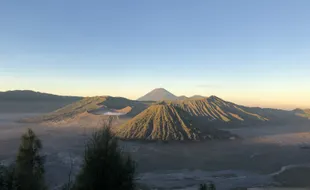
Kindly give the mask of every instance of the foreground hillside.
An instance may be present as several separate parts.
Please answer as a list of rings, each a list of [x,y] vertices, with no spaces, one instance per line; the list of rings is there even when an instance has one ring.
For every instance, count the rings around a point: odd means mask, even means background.
[[[23,119],[24,122],[56,122],[75,117],[81,115],[90,114],[94,115],[99,114],[97,115],[108,113],[106,114],[113,113],[110,115],[117,115],[118,112],[120,115],[125,114],[129,116],[135,116],[146,108],[146,105],[140,102],[129,100],[125,98],[116,97],[102,96],[97,97],[88,97],[57,110],[48,114],[34,118]]]
[[[192,117],[184,110],[170,103],[162,102],[155,105],[150,106],[150,107],[126,123],[118,128],[116,132],[118,136],[124,139],[145,140],[161,140],[165,141],[174,140],[191,140],[195,141],[207,139],[220,138],[229,138],[230,136],[228,132],[223,132],[219,130],[209,130],[209,133],[201,133],[201,131],[193,125]]]

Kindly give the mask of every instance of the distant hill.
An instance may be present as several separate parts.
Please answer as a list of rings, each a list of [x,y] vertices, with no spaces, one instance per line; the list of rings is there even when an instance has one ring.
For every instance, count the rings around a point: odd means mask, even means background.
[[[15,90],[17,91],[12,91],[0,92],[0,101],[50,101],[69,100],[76,101],[81,99],[83,97],[71,96],[62,96],[51,94],[38,92],[27,90]]]
[[[83,97],[71,96],[62,96],[45,93],[37,92],[26,90],[17,90],[15,91],[0,92],[0,112],[10,113],[13,112],[31,112],[36,113],[45,112],[49,112],[67,105],[79,100]]]
[[[185,96],[180,96],[176,98],[178,99],[176,100],[185,100],[189,98]]]
[[[123,125],[119,127],[116,131],[117,136],[123,139],[138,140],[160,140],[167,141],[176,140],[180,141],[187,140],[196,141],[208,139],[227,138],[231,137],[230,133],[222,131],[215,129],[211,129],[206,133],[201,133],[199,129],[193,126],[192,118],[187,112],[180,108],[170,103],[162,102],[151,106],[141,113]]]
[[[159,88],[155,89],[143,96],[136,100],[141,101],[154,101],[171,100],[176,100],[179,98],[173,94],[165,89],[163,88]]]
[[[310,109],[297,109],[293,110],[294,113],[298,116],[310,119]]]
[[[177,96],[175,95],[163,88],[157,88],[155,89],[143,96],[136,100],[141,101],[155,101],[172,100],[180,100],[193,99],[197,99],[206,98],[205,96],[197,95],[196,95],[189,97],[182,95],[184,96]]]
[[[55,111],[45,115],[33,118],[28,118],[21,121],[26,122],[34,122],[38,123],[45,122],[55,122],[65,120],[69,118],[72,118],[81,114],[89,113],[94,114],[105,114],[103,113],[114,115],[119,115],[116,113],[125,114],[129,116],[134,116],[146,109],[147,105],[138,101],[129,100],[125,98],[118,97],[102,96],[96,97],[86,97],[79,101],[73,103]]]
[[[195,95],[188,98],[193,99],[200,99],[205,98],[207,97],[199,95]]]

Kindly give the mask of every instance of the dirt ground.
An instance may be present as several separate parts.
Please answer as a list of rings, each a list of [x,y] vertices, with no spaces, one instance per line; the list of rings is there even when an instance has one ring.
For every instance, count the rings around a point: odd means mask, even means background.
[[[161,143],[153,143],[121,142],[121,146],[127,151],[131,153],[138,165],[137,181],[151,188],[164,189],[196,189],[199,184],[210,180],[214,181],[219,189],[230,189],[238,187],[248,187],[274,185],[309,186],[305,181],[298,177],[295,166],[301,168],[303,175],[310,170],[305,170],[306,165],[310,163],[310,149],[304,149],[300,148],[301,144],[310,144],[310,125],[305,125],[301,126],[267,126],[237,129],[231,129],[230,131],[243,137],[243,140],[227,141],[211,141],[200,143],[181,143],[173,142],[165,144]],[[72,125],[61,126],[53,125],[53,126],[25,124],[14,122],[21,118],[32,116],[37,114],[1,114],[0,115],[0,160],[5,163],[13,161],[15,155],[19,144],[19,139],[22,133],[30,126],[42,140],[44,148],[44,152],[47,156],[47,161],[46,165],[48,182],[51,187],[56,187],[67,181],[70,167],[70,163],[74,163],[74,173],[78,172],[79,166],[81,163],[83,152],[83,148],[87,138],[94,129],[89,127]],[[288,169],[294,169],[291,175]]]

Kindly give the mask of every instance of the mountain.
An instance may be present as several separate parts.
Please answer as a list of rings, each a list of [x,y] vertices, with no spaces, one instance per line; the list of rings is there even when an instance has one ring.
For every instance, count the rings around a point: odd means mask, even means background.
[[[37,123],[46,122],[56,122],[64,120],[78,116],[78,115],[88,113],[86,114],[101,115],[121,115],[134,116],[146,109],[147,105],[138,101],[135,101],[124,98],[119,97],[101,96],[96,97],[86,97],[79,101],[73,103],[55,111],[45,115],[33,118],[28,118],[21,121],[26,122],[33,122]]]
[[[205,98],[207,97],[199,95],[195,95],[188,98],[193,99],[200,99]]]
[[[34,113],[50,112],[72,103],[81,99],[83,97],[71,96],[61,96],[50,94],[25,90],[19,90],[15,91],[0,92],[0,112],[11,113],[21,112]]]
[[[176,100],[185,100],[189,98],[185,96],[180,96],[176,98],[178,99]]]
[[[215,96],[211,96],[207,98],[197,99],[189,99],[181,101],[173,101],[173,104],[185,110],[192,116],[196,118],[195,120],[206,125],[220,127],[231,127],[229,126],[238,127],[244,126],[263,125],[267,124],[270,125],[280,125],[284,124],[293,123],[306,122],[303,118],[291,111],[287,111],[283,110],[254,107],[248,107],[229,102]]]
[[[192,116],[197,117],[205,120],[203,121],[215,122],[219,121],[227,123],[232,122],[243,122],[241,123],[252,121],[257,121],[261,122],[268,121],[268,119],[254,112],[248,111],[241,107],[237,105],[223,100],[215,96],[212,96],[208,98],[189,99],[181,101],[176,101],[172,102],[173,105],[178,107],[184,110]]]
[[[291,111],[253,107],[248,107],[229,102],[215,96],[181,99],[179,96],[177,100],[166,100],[155,103],[152,101],[136,101],[120,97],[102,96],[96,97],[88,97],[70,104],[53,112],[37,117],[24,119],[23,122],[30,122],[54,124],[58,125],[62,123],[72,125],[81,124],[84,126],[98,126],[98,122],[113,116],[118,119],[113,126],[113,130],[119,138],[130,140],[159,140],[168,141],[172,140],[185,141],[199,141],[207,139],[228,139],[235,136],[219,128],[225,128],[268,125],[297,124],[300,122],[309,122],[310,114],[310,110],[304,110],[298,109]],[[154,92],[160,92],[160,95],[167,92],[163,89],[158,89]]]
[[[190,115],[182,109],[170,103],[162,102],[151,106],[141,113],[118,128],[117,127],[116,132],[117,136],[123,139],[138,140],[161,140],[166,141],[175,140],[180,141],[187,140],[196,141],[208,139],[221,138],[227,138],[231,137],[230,133],[215,129],[211,129],[206,133],[202,133],[199,129],[194,126]]]
[[[121,126],[115,129],[116,134],[122,139],[139,140],[161,140],[165,141],[174,140],[186,140],[197,141],[207,139],[228,139],[235,136],[225,131],[220,130],[219,128],[224,128],[248,126],[262,125],[285,124],[292,122],[296,123],[306,121],[303,117],[310,112],[306,110],[299,110],[299,112],[304,115],[297,115],[297,110],[296,112],[273,109],[266,109],[254,107],[246,107],[229,102],[215,96],[211,96],[207,98],[189,98],[184,100],[162,101],[152,105],[148,108]]]
[[[143,96],[138,99],[138,101],[153,101],[170,100],[176,100],[179,98],[165,89],[163,88],[158,88],[156,89],[155,89]]]

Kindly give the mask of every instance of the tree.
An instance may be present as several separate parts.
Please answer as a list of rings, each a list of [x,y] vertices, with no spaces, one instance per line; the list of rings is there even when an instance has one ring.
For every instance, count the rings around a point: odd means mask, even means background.
[[[2,165],[0,165],[0,189],[4,189],[6,181],[6,167]]]
[[[44,178],[44,172],[45,174],[44,166],[45,158],[41,154],[42,145],[39,139],[31,129],[28,129],[26,133],[21,137],[21,142],[17,156],[16,160],[14,173],[15,181],[14,185],[16,190],[45,190],[46,188]]]
[[[205,184],[200,184],[199,190],[207,190],[207,185]]]
[[[216,190],[216,187],[214,183],[210,183],[209,186],[209,190]]]
[[[199,189],[200,190],[216,190],[216,187],[214,183],[212,182],[211,182],[207,184],[200,184]]]
[[[118,140],[112,133],[110,129],[112,123],[111,119],[110,121],[105,123],[103,128],[96,132],[94,132],[92,136],[88,141],[85,148],[83,164],[80,172],[77,176],[75,183],[73,187],[74,190],[103,190],[101,189],[110,190],[133,190],[135,187],[134,177],[135,171],[135,164],[133,160],[129,156],[124,154],[120,149],[118,145]]]
[[[14,184],[14,166],[13,164],[7,167],[3,165],[0,165],[0,189],[3,190],[13,190]]]

